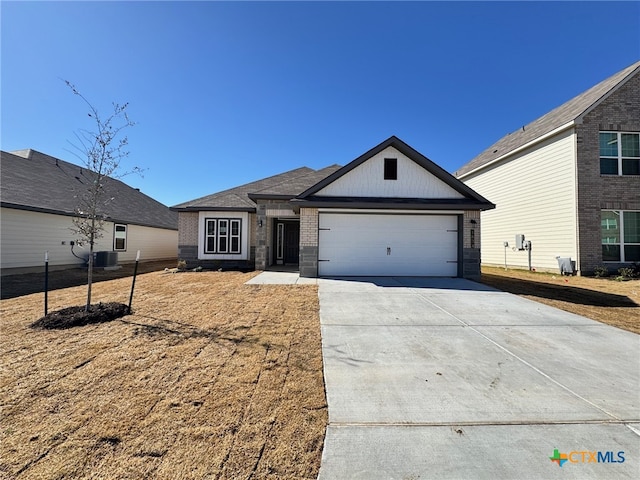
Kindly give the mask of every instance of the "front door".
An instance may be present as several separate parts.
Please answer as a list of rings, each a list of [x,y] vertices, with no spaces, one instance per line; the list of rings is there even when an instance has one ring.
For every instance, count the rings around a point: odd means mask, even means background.
[[[275,232],[276,236],[275,241],[275,263],[279,265],[288,264],[298,264],[299,260],[299,240],[300,226],[298,221],[276,221],[276,225]]]

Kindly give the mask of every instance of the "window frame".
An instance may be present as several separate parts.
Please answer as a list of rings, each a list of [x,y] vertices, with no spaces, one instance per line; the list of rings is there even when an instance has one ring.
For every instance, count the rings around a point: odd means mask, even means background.
[[[640,132],[616,131],[600,131],[598,136],[599,156],[599,160],[600,176],[636,176],[640,175],[640,156],[624,156],[622,141],[623,135],[632,135],[638,137],[638,144],[640,144]],[[616,134],[617,151],[617,155],[603,155],[600,143],[601,134]],[[616,161],[616,173],[603,173],[602,160]],[[638,173],[624,173],[626,162],[635,162],[638,164],[634,170],[638,171]]]
[[[635,213],[640,215],[640,210],[628,210],[602,209],[600,219],[601,254],[603,263],[614,263],[612,264],[622,263],[639,262],[640,258],[636,259],[626,259],[626,246],[635,246],[640,248],[640,237],[638,242],[629,242],[625,240],[625,213]],[[617,215],[618,227],[616,228],[611,228],[608,221],[605,229],[603,229],[603,212],[612,212]],[[619,256],[618,260],[604,260],[604,246],[617,246],[619,250]],[[618,230],[618,241],[603,243],[603,233],[608,230]]]
[[[113,238],[113,251],[120,252],[127,252],[128,234],[128,224],[114,223]],[[124,248],[117,248],[117,240],[121,240],[120,239],[124,240]],[[124,227],[124,235],[118,235],[118,227]]]
[[[398,180],[398,158],[384,158],[383,176],[384,180]]]
[[[242,218],[220,217],[204,217],[204,235],[203,254],[211,254],[242,255]],[[214,223],[215,227],[212,235],[209,228],[210,222]],[[209,249],[209,240],[213,239],[213,250]],[[237,233],[233,233],[235,225],[237,228]],[[222,229],[221,224],[225,226]]]

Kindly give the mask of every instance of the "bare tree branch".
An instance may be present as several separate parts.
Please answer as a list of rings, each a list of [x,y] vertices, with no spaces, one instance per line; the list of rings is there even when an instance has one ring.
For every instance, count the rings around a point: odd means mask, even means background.
[[[72,82],[64,80],[72,92],[83,100],[89,109],[88,116],[93,120],[94,130],[81,129],[75,132],[76,143],[69,142],[77,152],[73,153],[81,160],[87,171],[87,188],[76,196],[78,202],[73,220],[73,232],[77,235],[80,243],[89,245],[87,296],[86,310],[90,308],[92,281],[93,257],[95,242],[104,236],[104,225],[108,211],[106,207],[113,198],[105,198],[106,192],[105,187],[111,179],[118,179],[131,173],[141,173],[141,169],[134,167],[130,172],[120,173],[120,162],[129,155],[127,136],[123,134],[124,130],[135,125],[129,118],[127,113],[128,103],[121,104],[113,103],[113,112],[106,117],[101,117],[98,111],[80,92]]]

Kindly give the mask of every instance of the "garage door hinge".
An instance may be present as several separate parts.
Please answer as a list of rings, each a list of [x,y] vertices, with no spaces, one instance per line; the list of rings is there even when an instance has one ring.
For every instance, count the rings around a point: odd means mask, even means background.
[[[448,232],[456,232],[457,234],[458,230],[457,229],[455,230],[445,230]]]
[[[329,231],[332,229],[328,228],[320,228],[317,230],[322,230]]]
[[[458,261],[456,260],[450,260],[446,261],[446,263],[458,263]]]
[[[331,260],[324,260],[319,259],[319,260],[316,261],[320,262],[328,262]]]

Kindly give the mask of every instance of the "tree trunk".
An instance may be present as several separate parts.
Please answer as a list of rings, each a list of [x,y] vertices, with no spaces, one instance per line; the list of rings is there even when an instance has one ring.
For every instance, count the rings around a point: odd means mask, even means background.
[[[87,300],[85,308],[85,311],[89,311],[91,304],[92,282],[92,278],[94,258],[93,251],[94,253],[94,240],[95,236],[93,232],[95,231],[95,219],[92,219],[92,228],[91,232],[89,256],[88,261],[87,294]]]

